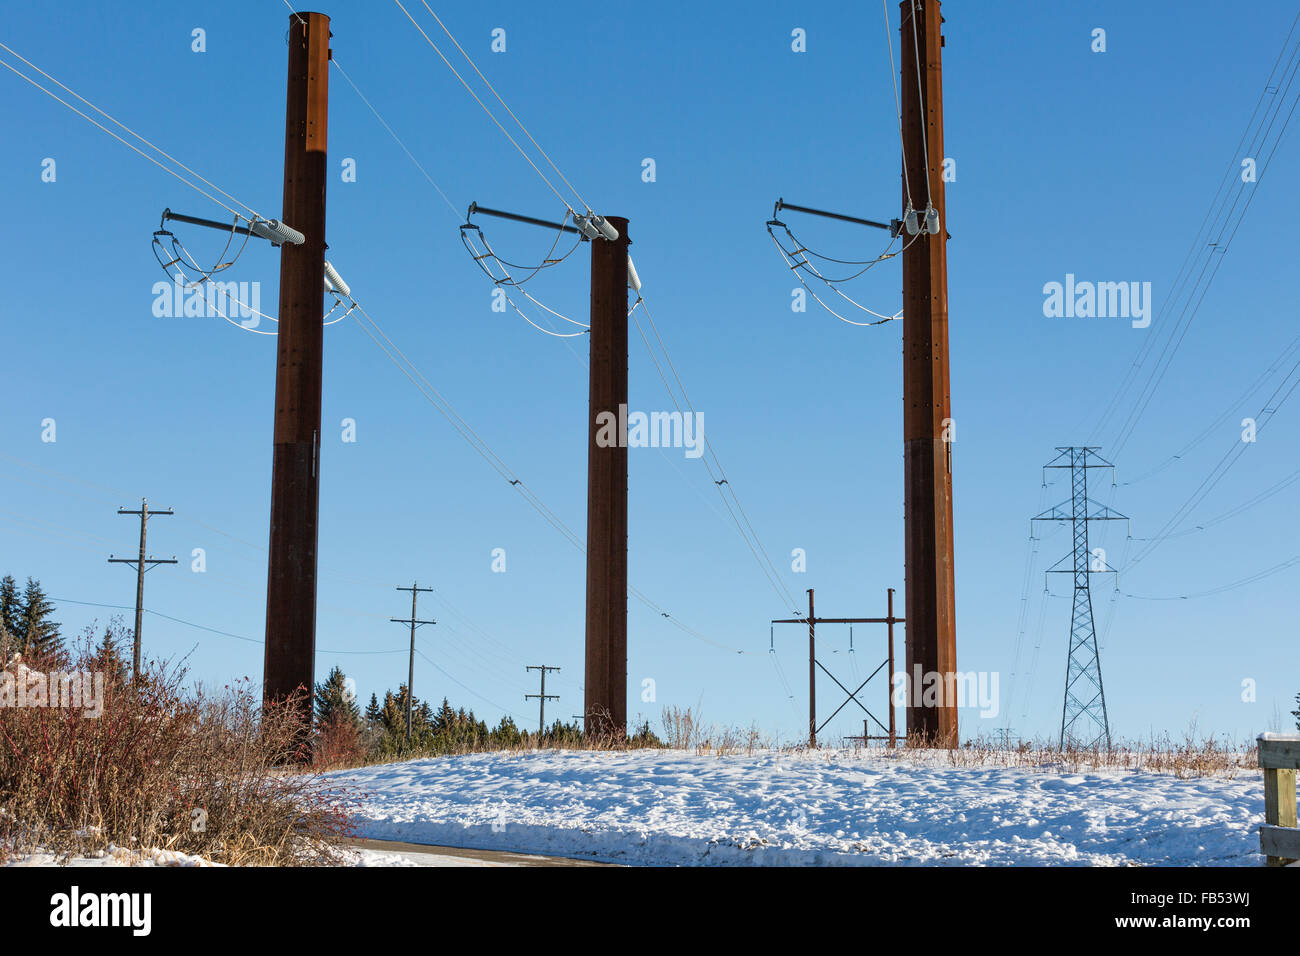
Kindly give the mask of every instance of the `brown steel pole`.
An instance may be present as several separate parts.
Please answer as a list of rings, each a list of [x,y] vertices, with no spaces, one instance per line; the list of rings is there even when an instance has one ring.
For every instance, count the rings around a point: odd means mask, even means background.
[[[319,491],[319,441],[321,417],[326,186],[326,162],[329,47],[329,17],[318,13],[300,12],[289,17],[289,54],[286,109],[283,221],[306,236],[303,245],[283,244],[281,258],[264,685],[264,699],[270,702],[303,690],[303,718],[310,720],[314,685],[315,623]]]
[[[893,749],[896,745],[896,718],[894,698],[895,674],[894,639],[894,588],[887,588],[888,668],[889,706],[889,747]]]
[[[814,589],[807,590],[809,601],[808,621],[809,629],[809,748],[817,748],[816,731],[816,699],[815,686],[816,682]]]
[[[585,703],[586,729],[596,734],[626,734],[627,602],[627,487],[626,409],[628,398],[628,219],[610,216],[606,219],[619,233],[618,240],[591,239],[590,362],[585,660]],[[603,445],[598,441],[602,413],[612,414],[617,426],[617,441]]]
[[[920,686],[910,687],[907,714],[907,729],[932,743],[953,744],[957,738],[957,715],[953,677],[956,671],[951,442],[944,440],[950,407],[946,247],[946,215],[942,166],[944,157],[941,60],[940,0],[901,0],[901,86],[905,193],[910,182],[911,202],[920,215],[922,231],[914,238],[904,234],[903,275],[904,426],[905,462],[906,659],[909,679],[937,673],[943,693],[936,706],[924,706]],[[940,232],[930,236],[923,231],[927,197],[937,211]]]

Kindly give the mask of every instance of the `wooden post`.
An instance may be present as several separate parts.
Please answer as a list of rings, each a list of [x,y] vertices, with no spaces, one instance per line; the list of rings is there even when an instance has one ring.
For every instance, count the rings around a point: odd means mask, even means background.
[[[1258,740],[1259,765],[1263,769],[1265,798],[1265,825],[1261,830],[1261,849],[1265,851],[1267,866],[1284,866],[1296,861],[1294,857],[1267,853],[1269,849],[1300,854],[1300,824],[1297,820],[1297,770],[1300,766],[1300,735],[1261,735]]]

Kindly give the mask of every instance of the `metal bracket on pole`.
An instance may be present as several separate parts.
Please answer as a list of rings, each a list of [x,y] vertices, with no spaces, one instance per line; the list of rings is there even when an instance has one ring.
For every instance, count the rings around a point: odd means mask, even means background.
[[[306,241],[302,233],[290,226],[277,220],[254,220],[250,227],[243,227],[203,218],[174,213],[168,208],[163,211],[159,231],[166,231],[163,227],[167,221],[176,221],[221,231],[253,236],[266,239],[276,246],[286,244],[301,245]]]
[[[558,223],[537,218],[480,206],[475,202],[471,202],[467,213],[466,224],[460,228],[472,227],[470,220],[474,214],[478,213],[521,223],[582,235],[585,240],[586,236],[579,228],[562,223]]]
[[[773,220],[776,220],[779,213],[783,208],[793,211],[886,230],[890,231],[893,236],[898,236],[899,220],[893,220],[889,223],[885,223],[828,211],[786,203],[782,198],[778,198],[774,207]]]

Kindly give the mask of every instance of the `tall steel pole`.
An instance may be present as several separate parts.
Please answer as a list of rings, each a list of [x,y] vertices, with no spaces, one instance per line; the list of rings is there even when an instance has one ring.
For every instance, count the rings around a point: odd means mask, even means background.
[[[618,240],[591,239],[590,364],[585,659],[585,727],[593,733],[626,734],[627,600],[627,466],[626,425],[628,390],[628,219],[610,216],[606,219],[619,233]],[[612,443],[598,441],[602,413],[613,414],[619,439]]]
[[[887,588],[888,640],[888,658],[889,714],[889,747],[893,748],[896,744],[896,712],[894,700],[895,676],[894,631],[894,588]]]
[[[321,13],[301,12],[289,16],[289,50],[286,107],[283,221],[306,236],[303,245],[283,244],[281,258],[264,681],[264,699],[269,702],[303,691],[303,718],[310,721],[314,686],[315,622],[319,500],[319,457],[322,383],[324,271],[326,211],[326,159],[330,19]]]
[[[816,663],[814,589],[810,588],[808,592],[809,662],[809,744],[810,748],[816,748],[817,744],[816,735]]]
[[[931,742],[953,745],[957,740],[954,550],[950,430],[950,408],[945,202],[942,172],[944,156],[941,57],[940,0],[901,0],[901,94],[904,165],[904,202],[918,211],[922,229],[915,237],[904,234],[903,299],[906,618],[906,666],[911,683],[918,675],[935,675],[943,692],[936,705],[924,706],[921,686],[909,686],[907,729]],[[938,234],[926,234],[924,226],[927,206],[932,206],[938,218]]]

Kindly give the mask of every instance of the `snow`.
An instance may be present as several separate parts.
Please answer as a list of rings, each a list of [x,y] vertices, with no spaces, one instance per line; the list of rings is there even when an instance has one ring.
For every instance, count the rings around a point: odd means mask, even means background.
[[[361,848],[349,848],[348,865],[361,867],[504,867],[512,864],[480,860],[447,854],[431,853],[392,852]]]
[[[854,865],[893,864],[1017,865],[1260,865],[1257,825],[1262,822],[1263,791],[1259,773],[1180,779],[1170,775],[1132,771],[1064,772],[1052,769],[946,765],[941,753],[928,761],[901,760],[882,751],[761,752],[723,757],[676,751],[547,751],[424,759],[332,773],[328,778],[350,791],[360,838],[657,865]]]
[[[74,855],[58,854],[40,850],[17,857],[6,862],[5,866],[26,867],[67,866],[78,868],[90,868],[128,866],[143,867],[219,867],[223,864],[214,863],[203,858],[176,851],[153,848],[141,850],[133,850],[111,844],[104,850],[86,855]]]

